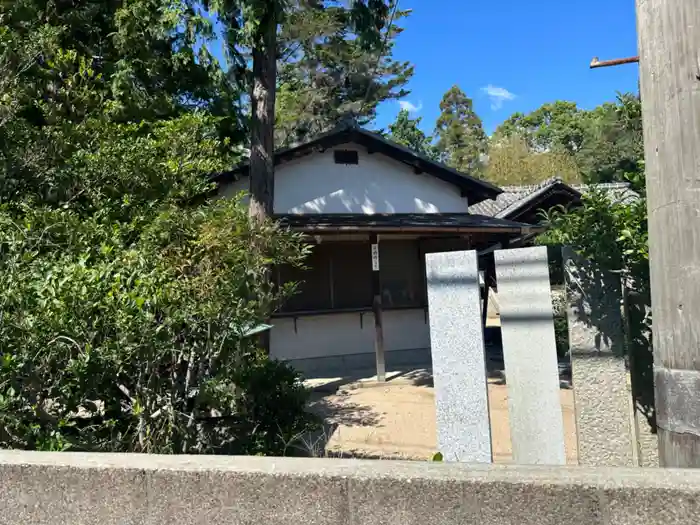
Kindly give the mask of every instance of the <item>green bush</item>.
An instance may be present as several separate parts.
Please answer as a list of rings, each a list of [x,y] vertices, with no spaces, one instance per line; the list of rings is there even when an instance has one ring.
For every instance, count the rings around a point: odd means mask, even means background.
[[[582,198],[582,206],[569,210],[562,208],[551,209],[543,217],[549,225],[548,231],[538,237],[538,243],[545,245],[569,245],[582,257],[595,265],[599,271],[613,273],[621,278],[627,299],[625,309],[627,336],[626,352],[629,359],[633,395],[636,407],[646,418],[652,431],[656,431],[653,373],[652,322],[649,306],[651,302],[649,268],[648,232],[644,164],[640,159],[636,164],[638,171],[626,174],[632,191],[636,192],[636,197],[629,195],[619,198],[600,189],[591,188]],[[637,113],[632,105],[632,114]]]
[[[233,452],[251,454],[283,453],[285,442],[314,423],[305,412],[306,393],[292,369],[261,356],[253,338],[242,335],[246,327],[263,323],[293,288],[277,288],[268,278],[270,264],[302,265],[306,252],[298,236],[271,223],[251,225],[245,208],[237,199],[222,199],[196,206],[184,205],[209,186],[204,174],[225,167],[218,139],[209,135],[210,121],[193,116],[161,124],[85,126],[71,135],[71,154],[50,170],[51,177],[39,174],[0,209],[0,448],[175,453]]]
[[[311,392],[303,385],[301,375],[288,365],[282,362],[271,360],[259,353],[257,357],[249,362],[249,366],[239,368],[232,378],[237,384],[246,385],[246,390],[239,399],[238,410],[244,427],[239,434],[243,437],[231,452],[238,454],[255,454],[263,451],[277,455],[290,455],[297,449],[288,447],[298,438],[300,433],[316,429],[319,422],[305,410]]]

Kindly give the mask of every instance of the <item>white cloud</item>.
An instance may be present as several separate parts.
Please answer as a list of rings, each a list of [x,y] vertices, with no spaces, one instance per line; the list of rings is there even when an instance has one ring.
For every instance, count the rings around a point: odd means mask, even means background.
[[[496,86],[489,84],[489,85],[480,89],[491,99],[491,109],[496,110],[500,109],[506,101],[511,101],[515,99],[516,95],[509,91],[505,88]]]
[[[406,110],[410,113],[418,113],[422,108],[422,103],[420,102],[416,105],[406,100],[400,100],[398,102],[402,110]]]

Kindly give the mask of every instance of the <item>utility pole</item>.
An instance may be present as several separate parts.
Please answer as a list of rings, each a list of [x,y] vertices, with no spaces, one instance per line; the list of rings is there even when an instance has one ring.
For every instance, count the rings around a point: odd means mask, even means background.
[[[700,4],[695,0],[636,0],[641,93],[645,150],[654,349],[654,374],[660,462],[662,467],[700,467],[700,54]]]

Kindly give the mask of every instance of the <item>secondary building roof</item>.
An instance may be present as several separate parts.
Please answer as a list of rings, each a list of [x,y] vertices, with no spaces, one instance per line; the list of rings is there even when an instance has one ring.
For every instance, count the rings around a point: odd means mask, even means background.
[[[275,154],[275,165],[333,147],[341,144],[354,143],[363,146],[371,153],[380,153],[412,167],[416,173],[424,173],[435,177],[459,188],[464,196],[468,196],[470,203],[476,203],[491,199],[495,199],[502,191],[499,187],[452,168],[444,164],[432,160],[386,138],[379,134],[361,128],[353,124],[344,124],[311,140],[295,146],[279,150]],[[216,175],[215,180],[223,183],[236,180],[243,176],[248,176],[249,164],[246,162],[229,171]]]
[[[503,192],[494,199],[486,200],[469,207],[470,212],[499,218],[532,222],[538,210],[547,210],[558,204],[578,204],[582,196],[593,188],[599,189],[605,192],[611,199],[616,200],[639,197],[631,188],[629,183],[612,183],[585,185],[568,185],[558,178],[552,178],[535,185],[511,186],[503,186]]]

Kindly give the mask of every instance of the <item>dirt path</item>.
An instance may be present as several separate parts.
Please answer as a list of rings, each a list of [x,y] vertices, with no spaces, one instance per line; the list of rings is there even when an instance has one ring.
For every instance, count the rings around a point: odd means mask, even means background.
[[[400,379],[388,382],[385,386],[341,387],[335,394],[317,395],[311,409],[324,416],[328,426],[323,441],[327,441],[326,450],[332,453],[386,458],[429,459],[437,451],[435,421],[434,391],[428,376],[423,380]],[[507,386],[490,382],[489,387],[490,416],[492,433],[492,446],[495,462],[506,463],[512,461],[507,399]],[[561,390],[561,397],[565,431],[565,444],[568,463],[577,464],[577,453],[573,396],[573,390]],[[316,443],[317,448],[323,443]]]

